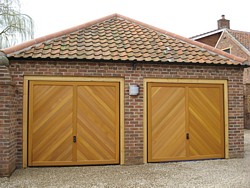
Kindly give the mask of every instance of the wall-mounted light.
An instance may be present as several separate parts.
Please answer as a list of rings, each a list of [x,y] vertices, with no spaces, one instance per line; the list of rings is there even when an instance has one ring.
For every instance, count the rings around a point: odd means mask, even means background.
[[[129,95],[134,96],[138,95],[139,93],[139,86],[137,85],[130,85],[129,88]]]

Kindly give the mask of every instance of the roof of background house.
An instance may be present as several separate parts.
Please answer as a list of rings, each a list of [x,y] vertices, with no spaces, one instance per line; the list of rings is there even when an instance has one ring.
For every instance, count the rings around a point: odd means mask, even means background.
[[[250,32],[239,31],[235,30],[227,29],[228,33],[229,33],[240,43],[249,51],[250,51]]]
[[[223,33],[227,33],[234,41],[238,42],[239,47],[245,50],[249,53],[250,53],[250,32],[241,31],[235,30],[230,29],[230,20],[225,19],[225,15],[222,15],[221,19],[217,20],[218,28],[218,29],[191,37],[189,39],[201,41],[199,40],[201,39],[215,35],[223,36],[222,35]],[[218,37],[218,39],[217,44],[220,39],[220,37]],[[216,43],[215,46],[216,48]],[[209,44],[208,42],[207,44]]]
[[[228,28],[224,28],[222,29],[212,30],[212,31],[201,34],[191,37],[189,38],[195,40],[196,40],[209,36],[219,33],[222,33],[226,31],[236,40],[240,43],[249,51],[250,51],[250,32],[241,31],[229,29]]]
[[[13,58],[54,59],[74,59],[105,60],[120,60],[127,61],[150,62],[174,62],[187,63],[241,65],[245,63],[245,59],[227,53],[207,45],[175,34],[152,26],[124,16],[117,14],[113,14],[94,21],[55,33],[42,37],[8,48],[1,50],[6,54],[9,59]]]

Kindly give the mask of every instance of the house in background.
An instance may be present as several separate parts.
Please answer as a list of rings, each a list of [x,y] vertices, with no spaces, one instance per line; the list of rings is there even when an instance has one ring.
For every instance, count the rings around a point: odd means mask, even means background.
[[[227,158],[239,158],[244,156],[243,81],[243,71],[246,63],[246,59],[229,54],[208,45],[203,44],[118,14],[113,14],[88,23],[23,43],[3,50],[0,55],[0,176],[9,176],[16,168],[38,166],[52,166],[116,164],[138,164],[156,162]]]
[[[211,46],[222,50],[230,54],[231,54],[247,59],[249,63],[250,57],[250,32],[241,31],[235,30],[230,29],[230,20],[225,19],[225,15],[222,15],[222,18],[217,21],[218,25],[218,29],[205,33],[192,37],[190,38],[194,40]],[[248,129],[250,129],[250,68],[245,68],[244,71],[243,81],[244,85],[244,112],[245,120],[244,127]]]

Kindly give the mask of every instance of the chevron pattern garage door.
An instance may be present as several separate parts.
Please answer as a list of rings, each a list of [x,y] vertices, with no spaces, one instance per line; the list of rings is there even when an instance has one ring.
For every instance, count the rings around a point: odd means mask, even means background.
[[[77,101],[78,105],[77,112],[77,136],[78,140],[77,151],[77,158],[78,162],[86,164],[114,164],[119,163],[119,128],[115,125],[119,124],[119,118],[118,114],[119,110],[119,103],[117,103],[119,96],[118,84],[114,85],[97,85],[99,84],[93,85],[84,85],[78,86],[78,96]]]
[[[154,83],[148,83],[148,162],[157,162],[179,160],[208,159],[206,158],[224,158],[224,129],[223,94],[223,86],[214,84],[176,84]]]
[[[57,82],[31,81],[29,85],[29,104],[28,155],[29,166],[44,166],[67,165],[102,164],[119,164],[119,83],[85,82]]]
[[[69,85],[54,84],[48,85],[40,83],[36,84],[32,82],[30,86],[31,86],[30,95],[30,100],[29,104],[30,106],[29,115],[30,113],[29,120],[30,124],[29,129],[29,164],[39,165],[57,163],[61,164],[67,163],[72,161],[73,153],[72,154],[73,146],[72,139],[73,133],[73,129],[72,125],[73,121],[73,86]]]
[[[224,131],[223,108],[223,90],[222,86],[213,86],[205,85],[207,86],[192,87],[192,86],[188,89],[189,101],[188,112],[189,110],[189,132],[190,136],[189,143],[190,157],[195,158],[224,158]]]
[[[175,87],[177,86],[169,87],[164,87],[160,84],[156,86],[149,84],[149,96],[151,96],[149,103],[149,121],[150,122],[148,129],[148,140],[149,144],[148,152],[149,158],[151,162],[156,161],[165,161],[173,158],[180,157],[186,157],[185,131],[186,121],[185,107],[186,103],[185,98],[185,87]]]

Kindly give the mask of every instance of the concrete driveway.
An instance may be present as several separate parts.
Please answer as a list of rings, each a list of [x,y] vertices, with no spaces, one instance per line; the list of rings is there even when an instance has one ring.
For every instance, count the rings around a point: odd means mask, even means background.
[[[68,188],[93,187],[91,188],[128,187],[144,188],[161,187],[211,187],[250,188],[250,130],[245,130],[245,158],[241,159],[219,160],[211,160],[190,162],[164,163],[151,164],[128,166],[96,166],[74,167],[41,168],[36,168],[20,169],[16,170],[10,178],[0,178],[0,187],[37,188],[47,187],[51,188],[64,187]]]

